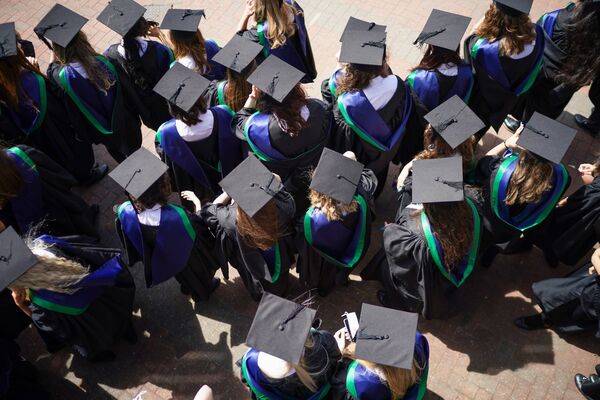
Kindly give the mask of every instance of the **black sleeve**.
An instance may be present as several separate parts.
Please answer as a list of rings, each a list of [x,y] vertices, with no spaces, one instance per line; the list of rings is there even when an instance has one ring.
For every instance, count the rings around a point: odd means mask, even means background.
[[[475,34],[471,35],[465,39],[464,44],[463,50],[464,52],[463,57],[464,55],[464,61],[468,64],[472,65],[473,61],[471,55],[472,48],[472,44],[476,38]]]
[[[368,198],[368,199],[372,198],[378,186],[378,181],[376,176],[374,172],[370,169],[365,168],[362,173],[359,183],[361,190]]]
[[[115,218],[115,227],[123,249],[126,254],[127,258],[127,263],[122,259],[123,263],[130,267],[139,262],[143,261],[142,256],[137,251],[129,240],[126,236],[122,228],[122,225],[119,218]]]
[[[59,74],[61,67],[61,65],[56,61],[52,62],[48,66],[46,73],[47,77],[51,82],[60,87],[61,87],[59,82]]]
[[[246,142],[246,138],[244,133],[244,129],[246,122],[256,111],[256,109],[248,108],[243,107],[240,111],[239,110],[233,118],[232,124],[235,128],[235,133],[237,138]]]
[[[477,185],[481,186],[487,183],[489,179],[498,167],[501,161],[501,158],[496,156],[485,156],[478,161],[476,168],[476,177],[475,177]]]
[[[207,107],[214,107],[218,105],[219,105],[218,94],[218,86],[219,82],[218,80],[215,80],[211,81],[208,87],[205,92],[204,97],[207,103]]]
[[[332,400],[345,400],[348,398],[347,394],[346,381],[349,367],[352,362],[352,360],[344,358],[339,364],[337,369],[331,380],[331,388]]]
[[[330,105],[334,104],[333,103],[336,99],[332,93],[329,87],[329,83],[330,79],[329,77],[322,82],[321,87],[321,92],[323,101]]]

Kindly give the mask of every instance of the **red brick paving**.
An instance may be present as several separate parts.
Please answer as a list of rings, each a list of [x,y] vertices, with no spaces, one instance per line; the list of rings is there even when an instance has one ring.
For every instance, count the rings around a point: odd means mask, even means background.
[[[119,345],[117,349],[119,362],[105,365],[91,365],[65,351],[52,355],[46,354],[34,332],[28,331],[21,340],[24,352],[40,368],[45,383],[58,399],[131,399],[140,394],[144,400],[190,399],[202,384],[212,385],[218,399],[247,399],[245,390],[237,378],[239,371],[234,362],[245,352],[244,338],[256,306],[246,294],[240,281],[234,276],[217,291],[209,303],[195,305],[178,293],[177,285],[170,282],[152,290],[143,287],[138,266],[135,270],[138,287],[136,325],[140,332],[140,341],[136,346]],[[536,249],[522,255],[500,257],[489,270],[477,270],[464,290],[466,297],[460,314],[443,321],[421,321],[420,328],[428,337],[431,347],[431,361],[428,399],[582,399],[571,381],[575,372],[591,373],[598,360],[598,343],[590,336],[563,339],[551,331],[521,332],[512,325],[512,318],[535,312],[531,300],[531,283],[542,278],[564,275],[568,269],[549,270]],[[487,0],[434,1],[430,0],[302,0],[319,72],[318,82],[329,75],[335,64],[334,55],[339,49],[338,39],[348,16],[352,15],[388,25],[391,64],[394,71],[402,76],[419,60],[420,52],[411,44],[433,7],[473,16],[474,23],[480,19],[489,4]],[[234,32],[244,4],[244,0],[198,1],[175,0],[159,2],[141,1],[143,5],[156,4],[205,8],[208,18],[201,25],[204,35],[224,44]],[[0,0],[0,22],[14,21],[21,34],[35,43],[41,63],[44,68],[50,53],[35,37],[32,29],[54,2],[49,0],[30,1]],[[319,301],[319,311],[329,329],[339,328],[339,315],[346,310],[357,310],[362,300],[376,304],[375,292],[378,285],[371,283],[354,283]],[[102,209],[100,224],[106,244],[115,245],[112,207],[123,200],[122,194],[110,179],[106,179],[82,194],[91,203],[99,203]],[[61,3],[91,19],[84,29],[99,52],[118,40],[117,36],[94,19],[106,3],[98,0],[66,0]],[[593,160],[600,150],[600,141],[580,131],[565,160],[569,165]],[[385,193],[378,202],[379,224],[393,216],[395,202],[391,193]],[[574,98],[566,111],[588,113],[590,107],[586,88]],[[535,19],[545,12],[563,6],[564,0],[536,1],[532,13]],[[144,146],[152,148],[154,132],[144,130]],[[114,166],[103,149],[97,148],[98,157]],[[573,127],[572,115],[567,112],[560,119]],[[311,95],[318,96],[319,84],[308,86]]]

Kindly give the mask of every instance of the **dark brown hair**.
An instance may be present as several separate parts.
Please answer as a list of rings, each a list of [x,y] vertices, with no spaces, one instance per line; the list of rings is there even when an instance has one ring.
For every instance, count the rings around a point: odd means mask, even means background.
[[[134,205],[138,211],[142,211],[153,208],[157,204],[163,206],[167,203],[172,191],[169,175],[166,173],[154,183],[151,185],[145,193],[138,198],[133,198]]]
[[[415,158],[420,160],[429,159],[433,159],[451,157],[457,153],[463,156],[463,169],[465,172],[471,169],[473,161],[475,157],[475,141],[473,137],[469,138],[455,149],[453,150],[449,144],[428,124],[424,132],[424,150],[417,154]]]
[[[247,77],[256,69],[256,64],[254,61],[239,73],[228,68],[227,71],[227,83],[224,90],[225,103],[233,110],[237,111],[243,108],[245,102],[252,90],[252,85],[247,82]]]
[[[190,55],[196,64],[197,72],[204,75],[210,71],[210,66],[207,60],[207,55],[205,45],[205,40],[200,30],[198,29],[194,32],[188,32],[173,30],[168,31],[170,40],[173,45],[173,50],[175,58],[178,59]]]
[[[207,106],[206,100],[202,95],[188,113],[179,108],[171,103],[167,101],[170,114],[173,118],[180,120],[187,125],[191,126],[201,122],[199,115],[206,113],[208,109]]]
[[[0,209],[4,207],[10,199],[14,198],[20,191],[24,185],[24,181],[17,167],[7,154],[7,149],[3,147],[0,151]]]
[[[343,70],[343,74],[338,84],[337,91],[337,95],[347,92],[362,90],[367,87],[372,79],[378,76],[382,76],[385,77],[391,74],[390,69],[387,63],[387,58],[386,54],[387,50],[384,50],[384,61],[382,66],[373,66],[358,64],[346,64]]]
[[[450,272],[458,264],[462,262],[472,246],[474,233],[474,223],[472,210],[465,200],[460,202],[454,202],[423,204],[423,210],[426,214],[436,237],[440,243],[443,253],[443,262]]]
[[[492,3],[486,13],[483,21],[476,29],[476,35],[491,42],[496,41],[500,41],[500,51],[502,56],[509,56],[517,54],[523,51],[526,44],[531,43],[536,37],[536,32],[533,23],[527,14],[521,14],[517,16],[511,16],[501,11],[496,5]]]
[[[258,108],[262,113],[273,114],[286,128],[287,133],[292,137],[299,135],[302,130],[308,127],[308,123],[304,119],[301,114],[301,109],[308,104],[307,94],[299,83],[287,96],[281,104],[271,97],[263,93],[260,97]]]
[[[262,250],[267,250],[272,248],[280,237],[280,233],[278,217],[278,208],[275,200],[271,199],[266,205],[251,218],[250,216],[239,207],[237,207],[236,222],[236,228],[238,233],[242,239],[248,246]]]
[[[22,92],[20,76],[22,70],[28,70],[34,72],[43,76],[38,68],[29,62],[20,49],[17,49],[17,54],[0,60],[0,102],[4,102],[13,109],[17,108],[19,103],[19,95],[27,93]]]
[[[128,73],[132,78],[135,84],[142,89],[149,89],[150,83],[142,63],[142,60],[139,54],[140,45],[136,38],[140,36],[145,36],[150,24],[142,16],[123,38],[123,47],[125,51],[125,59],[124,64]]]
[[[551,187],[554,170],[553,164],[534,155],[526,151],[522,151],[519,156],[517,165],[510,179],[509,185],[507,190],[505,203],[509,206],[521,204],[529,204],[538,202]]]
[[[462,62],[458,51],[452,51],[439,47],[428,44],[424,55],[419,64],[410,71],[421,70],[434,70],[442,65],[451,63],[459,66]]]

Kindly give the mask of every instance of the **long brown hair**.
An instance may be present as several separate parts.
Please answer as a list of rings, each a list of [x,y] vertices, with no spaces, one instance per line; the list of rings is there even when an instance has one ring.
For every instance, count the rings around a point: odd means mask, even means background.
[[[272,248],[280,236],[280,232],[278,216],[278,209],[275,199],[271,199],[265,206],[251,218],[242,208],[237,207],[236,222],[237,233],[248,246],[262,250],[268,250]]]
[[[235,71],[228,68],[227,71],[227,83],[224,90],[225,103],[233,110],[237,111],[242,109],[246,101],[252,90],[252,85],[247,81],[247,77],[256,69],[256,64],[254,61],[249,65],[243,69],[241,73]]]
[[[7,154],[7,149],[0,149],[0,209],[4,208],[6,204],[20,192],[24,184],[24,180],[15,164]]]
[[[458,202],[434,203],[423,204],[423,210],[426,214],[437,239],[440,243],[443,253],[444,264],[451,272],[455,266],[463,261],[472,246],[474,231],[473,233],[474,223],[472,210],[465,200]]]
[[[309,198],[312,206],[321,210],[329,221],[341,220],[345,214],[356,212],[359,206],[358,202],[354,198],[350,204],[344,204],[337,201],[330,197],[310,189]]]
[[[19,103],[19,95],[22,94],[20,75],[23,70],[28,70],[44,76],[37,67],[30,63],[19,48],[17,48],[17,54],[0,60],[0,102],[3,102],[13,109],[17,108]]]
[[[196,73],[205,74],[210,71],[210,66],[207,60],[207,54],[205,46],[205,40],[200,30],[198,29],[194,32],[188,32],[173,30],[169,30],[169,38],[173,46],[174,58],[179,59],[189,55],[191,56],[196,66]]]
[[[301,114],[302,108],[308,104],[307,94],[299,83],[289,93],[282,103],[278,102],[271,97],[264,93],[260,97],[257,107],[262,113],[273,114],[288,134],[292,137],[298,136],[302,130],[309,126],[307,121],[305,121]]]
[[[509,56],[517,54],[523,51],[526,44],[531,43],[536,37],[536,32],[533,23],[527,14],[521,14],[517,16],[511,16],[501,11],[495,4],[491,4],[485,15],[484,19],[480,25],[476,28],[476,35],[491,42],[500,40],[500,53],[504,56]]]
[[[136,85],[143,89],[149,89],[151,84],[144,69],[140,55],[139,56],[140,46],[137,37],[146,35],[150,24],[142,16],[129,31],[123,37],[123,46],[125,53],[125,59],[124,64],[129,74]]]
[[[551,187],[554,168],[551,162],[543,160],[527,151],[522,151],[518,159],[518,163],[511,177],[506,194],[505,204],[509,206],[523,204],[529,204],[538,202]]]
[[[384,50],[384,61],[382,66],[373,66],[358,64],[346,64],[343,69],[343,74],[338,83],[336,94],[339,95],[343,93],[361,90],[367,87],[373,78],[380,76],[386,77],[391,74],[389,67],[387,63],[386,50]]]
[[[422,368],[418,363],[416,359],[413,359],[412,369],[408,370],[384,365],[363,360],[356,359],[355,356],[356,343],[350,343],[342,352],[343,357],[354,359],[366,367],[371,370],[378,370],[382,372],[385,377],[386,383],[392,395],[392,400],[399,400],[403,399],[410,388],[418,382],[419,376],[419,372]]]
[[[139,198],[132,198],[136,209],[140,211],[151,209],[156,205],[164,206],[167,202],[172,192],[171,183],[169,176],[166,172],[165,174],[149,187],[147,191],[142,194]]]
[[[63,65],[75,62],[80,63],[88,75],[90,81],[100,90],[105,92],[111,88],[115,83],[115,81],[106,70],[101,67],[96,58],[98,54],[89,42],[85,34],[80,30],[66,48],[65,48],[53,42],[53,51],[59,62]]]
[[[463,156],[463,171],[468,171],[471,169],[475,155],[475,139],[472,137],[468,139],[456,148],[453,150],[449,144],[428,124],[424,132],[424,150],[417,154],[415,158],[420,160],[452,157],[457,153]]]
[[[452,51],[439,47],[428,44],[424,55],[419,64],[410,71],[421,70],[428,70],[426,71],[434,70],[444,64],[453,64],[458,65],[462,64],[462,60],[459,55],[458,51]]]
[[[298,12],[295,8],[284,1],[278,0],[255,0],[255,20],[259,22],[268,21],[268,31],[266,35],[270,42],[271,48],[275,49],[284,45],[288,37],[294,35],[296,31],[296,27],[294,21],[289,17],[294,15]]]
[[[206,100],[202,95],[187,113],[181,109],[170,102],[168,102],[168,108],[171,116],[176,119],[181,120],[185,125],[192,126],[198,124],[202,120],[198,117],[202,114],[206,113],[208,109]]]

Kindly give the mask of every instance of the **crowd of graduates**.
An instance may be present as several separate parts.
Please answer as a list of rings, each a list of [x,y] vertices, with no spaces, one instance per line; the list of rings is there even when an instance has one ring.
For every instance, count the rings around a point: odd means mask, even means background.
[[[199,30],[205,10],[169,9],[160,23],[144,18],[146,9],[132,0],[112,0],[96,18],[123,38],[100,54],[81,30],[88,19],[57,3],[33,30],[53,55],[46,72],[40,70],[32,43],[21,39],[12,22],[0,24],[0,219],[0,399],[45,399],[48,395],[35,381],[33,368],[19,356],[15,338],[32,323],[51,354],[68,346],[91,362],[111,362],[118,356],[111,350],[117,340],[138,341],[132,315],[136,287],[129,268],[142,268],[147,289],[160,290],[160,284],[175,277],[183,294],[196,302],[208,301],[221,282],[214,274],[220,269],[225,280],[234,267],[251,299],[260,303],[246,342],[249,349],[239,363],[242,379],[254,399],[366,399],[421,400],[426,392],[429,350],[426,337],[417,330],[417,319],[449,318],[459,312],[459,297],[468,293],[474,268],[490,267],[497,254],[517,254],[537,245],[550,268],[563,264],[577,268],[565,277],[534,283],[534,297],[543,312],[515,319],[517,327],[528,330],[552,328],[564,335],[590,331],[600,338],[600,252],[589,258],[600,231],[600,161],[575,167],[561,164],[577,132],[557,120],[577,90],[594,82],[600,68],[600,1],[578,0],[533,22],[529,16],[533,0],[495,0],[464,41],[471,18],[434,8],[415,44],[423,49],[423,58],[403,79],[389,65],[386,26],[351,17],[343,32],[336,70],[321,84],[322,100],[309,97],[302,85],[316,80],[317,72],[302,8],[294,0],[248,0],[236,34],[222,47]],[[360,313],[346,313],[344,327],[334,334],[321,329],[313,305],[315,296],[324,297],[344,285],[359,264],[361,279],[380,281],[379,305],[363,304]],[[115,229],[123,248],[105,248],[97,228],[99,205],[89,205],[71,189],[97,183],[112,178],[123,190],[129,200],[115,207]],[[397,192],[396,217],[382,228],[382,246],[366,261],[377,209],[374,202],[386,189]],[[577,375],[576,386],[588,399],[600,399],[600,378]],[[588,118],[577,114],[575,121],[594,136],[600,129],[599,108]],[[102,144],[119,165],[112,170],[95,160],[93,145]],[[306,294],[290,301],[289,274],[295,268]],[[156,132],[155,153],[142,147],[142,124]],[[386,185],[391,163],[403,167],[392,185]],[[503,123],[514,133],[504,142],[496,135]],[[574,174],[583,184],[566,196]],[[482,153],[481,141],[495,139],[497,145]],[[202,388],[197,398],[212,398],[209,388]],[[593,86],[589,98],[600,101]]]

